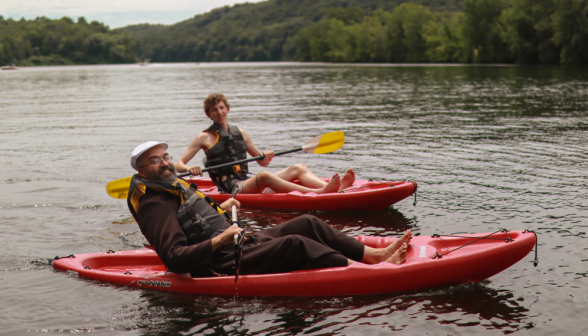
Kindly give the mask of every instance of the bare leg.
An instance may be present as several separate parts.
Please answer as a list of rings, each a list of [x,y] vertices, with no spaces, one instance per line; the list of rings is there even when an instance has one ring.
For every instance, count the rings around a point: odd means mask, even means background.
[[[287,193],[293,191],[299,191],[305,193],[313,192],[318,194],[323,193],[335,192],[339,190],[341,182],[339,174],[335,173],[329,182],[321,188],[310,188],[289,182],[280,178],[274,174],[266,172],[261,172],[256,176],[245,181],[243,185],[243,193],[248,194],[261,193],[265,188],[269,188],[278,193]]]
[[[291,182],[295,180],[299,180],[301,184],[306,187],[315,189],[322,188],[327,184],[324,180],[315,174],[306,166],[302,162],[289,167],[280,171],[275,174],[276,175],[284,180]]]
[[[392,259],[397,251],[404,245],[408,246],[412,238],[412,234],[411,230],[407,230],[402,237],[398,239],[388,246],[384,248],[373,248],[366,246],[364,252],[364,257],[362,262],[370,264],[375,264]],[[406,256],[406,247],[404,254],[404,259]]]
[[[355,180],[355,172],[350,167],[344,175],[341,180],[341,185],[340,190],[347,188],[353,184]]]
[[[306,187],[315,189],[322,188],[328,183],[314,173],[306,166],[302,162],[277,172],[275,175],[287,181],[291,182],[295,180],[299,180],[301,185]],[[355,180],[355,173],[352,169],[348,169],[341,180],[340,190],[347,188],[352,185]]]

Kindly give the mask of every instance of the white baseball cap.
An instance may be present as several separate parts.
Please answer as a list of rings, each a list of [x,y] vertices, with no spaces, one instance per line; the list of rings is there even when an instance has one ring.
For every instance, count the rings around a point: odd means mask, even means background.
[[[166,151],[169,145],[165,142],[157,141],[149,141],[139,145],[134,149],[132,153],[130,163],[131,161],[131,166],[136,170],[138,170],[137,163],[138,160],[141,155],[148,150],[154,147],[159,145],[162,146]]]

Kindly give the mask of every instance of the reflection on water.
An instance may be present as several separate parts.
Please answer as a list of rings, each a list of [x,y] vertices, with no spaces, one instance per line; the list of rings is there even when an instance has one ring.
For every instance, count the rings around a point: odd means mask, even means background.
[[[533,323],[524,322],[529,313],[528,306],[534,302],[527,302],[522,298],[515,298],[510,291],[493,289],[485,284],[477,284],[450,287],[430,291],[415,293],[311,299],[305,298],[258,298],[250,299],[189,296],[151,292],[145,292],[142,296],[146,304],[139,309],[140,320],[149,320],[148,324],[141,329],[147,334],[180,333],[186,335],[213,334],[219,335],[266,334],[278,335],[302,333],[321,334],[350,334],[359,329],[366,333],[406,330],[419,335],[427,330],[415,325],[421,322],[429,329],[431,325],[446,326],[458,333],[461,327],[478,326],[486,330],[496,330],[506,333],[533,328]]]
[[[269,211],[266,209],[254,209],[244,209],[240,219],[248,225],[247,230],[253,232],[257,231],[270,226],[279,224],[292,219],[306,213],[309,213],[320,218],[336,228],[352,236],[361,235],[370,235],[383,236],[396,235],[402,233],[408,229],[412,229],[416,232],[417,218],[406,218],[404,214],[393,208],[388,208],[383,210],[363,212],[359,211],[349,212],[324,212],[320,211],[306,212],[287,210],[280,210],[280,212]]]

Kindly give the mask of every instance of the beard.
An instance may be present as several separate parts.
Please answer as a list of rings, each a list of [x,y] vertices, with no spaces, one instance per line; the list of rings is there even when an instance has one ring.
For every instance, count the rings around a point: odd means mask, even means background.
[[[165,167],[160,167],[157,172],[149,173],[145,172],[146,175],[149,180],[168,181],[175,182],[177,179],[177,172],[174,166],[175,165],[169,165]],[[164,172],[166,172],[167,171],[171,172],[171,174],[164,176],[162,176]]]

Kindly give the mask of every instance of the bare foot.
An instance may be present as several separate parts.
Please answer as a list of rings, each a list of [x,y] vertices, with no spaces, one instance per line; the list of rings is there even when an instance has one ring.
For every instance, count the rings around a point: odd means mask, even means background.
[[[316,192],[319,193],[329,193],[336,192],[338,191],[341,184],[341,179],[339,173],[335,173],[325,187],[321,188]]]
[[[406,243],[403,243],[391,257],[386,260],[386,262],[392,263],[398,265],[400,265],[406,262],[407,251],[408,247]]]
[[[409,228],[402,236],[387,247],[386,248],[389,252],[388,256],[389,256],[396,252],[402,245],[403,244],[409,244],[412,238],[412,232]]]
[[[341,190],[347,188],[353,184],[355,180],[355,172],[350,167],[344,175],[341,180],[341,185],[339,190]]]
[[[395,241],[391,244],[384,248],[371,248],[366,246],[364,250],[364,257],[362,262],[369,264],[376,264],[388,260],[404,245],[408,246],[412,238],[412,230],[407,230],[404,235]]]
[[[383,249],[380,261],[388,260],[404,245],[408,246],[412,238],[412,232],[409,228],[401,237],[385,248]]]

